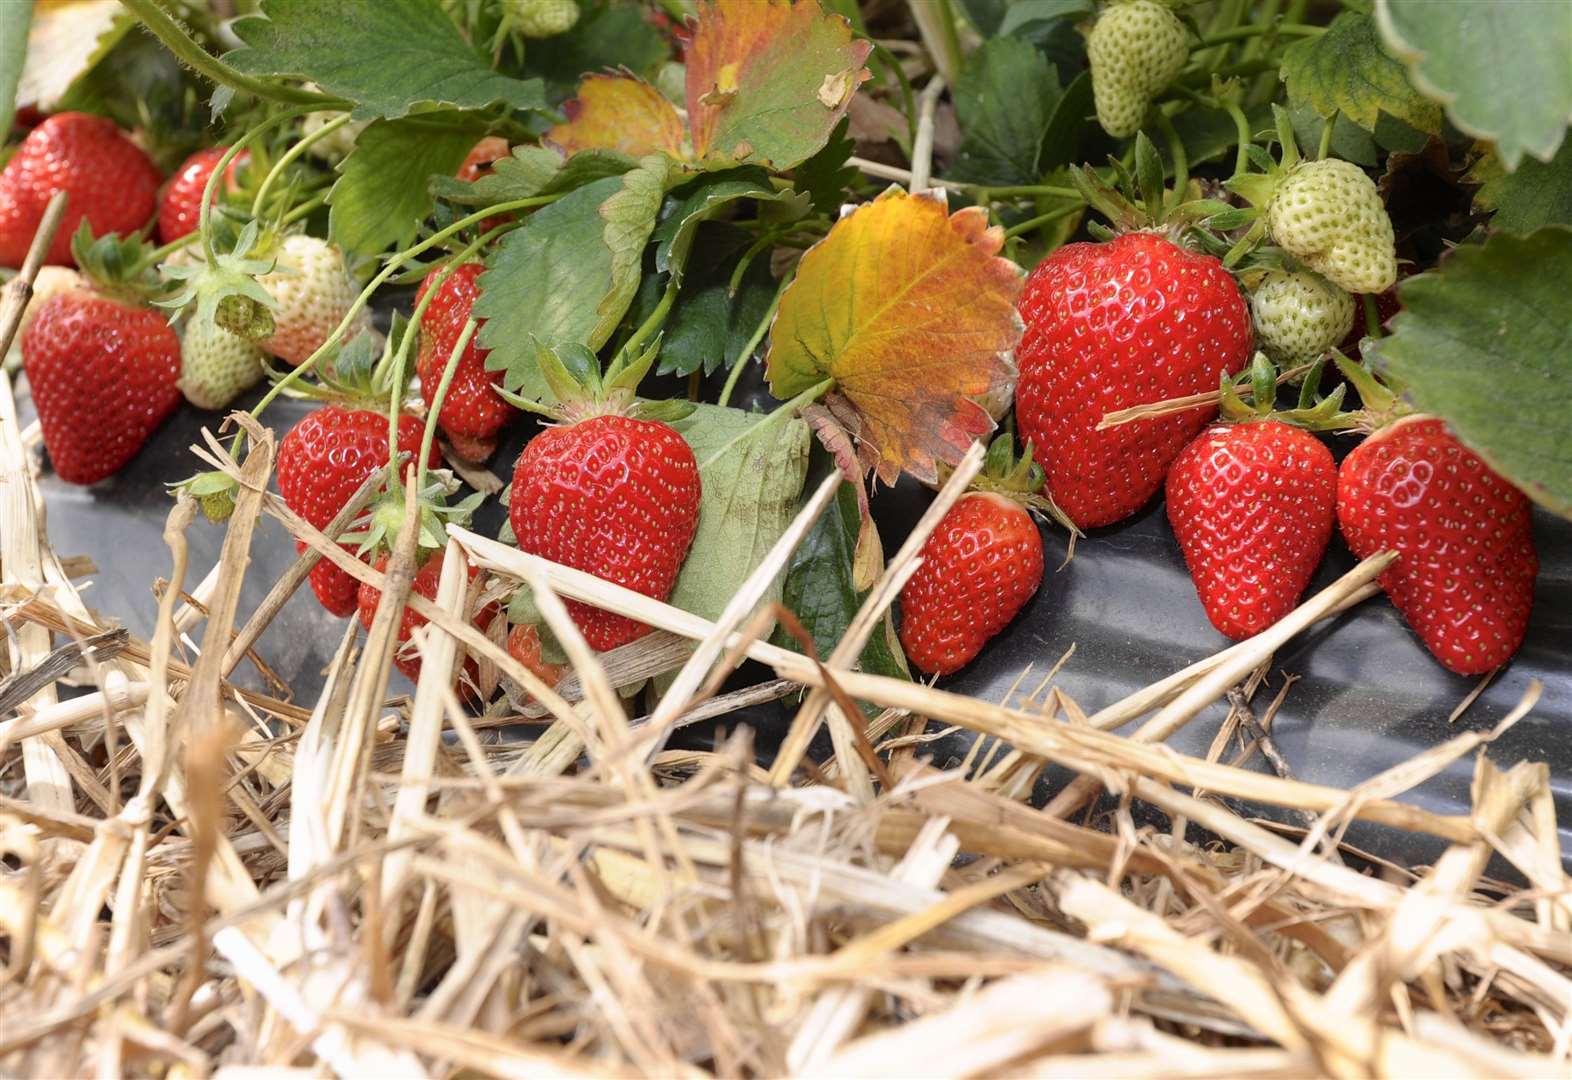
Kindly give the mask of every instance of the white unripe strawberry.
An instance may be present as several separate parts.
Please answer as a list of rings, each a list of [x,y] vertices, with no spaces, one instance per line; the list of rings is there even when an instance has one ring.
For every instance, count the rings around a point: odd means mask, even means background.
[[[1133,136],[1139,129],[1153,98],[1184,68],[1188,58],[1188,35],[1184,26],[1171,10],[1155,0],[1124,0],[1111,5],[1101,14],[1088,37],[1088,55],[1098,122],[1109,135],[1118,138]]]
[[[278,304],[272,311],[275,328],[272,334],[257,343],[266,351],[296,367],[321,346],[350,309],[358,294],[339,249],[315,237],[297,234],[285,237],[273,253],[277,262],[276,269],[258,280]],[[345,335],[346,341],[369,324],[363,309]]]
[[[1275,270],[1267,273],[1251,293],[1252,320],[1262,349],[1272,360],[1291,361],[1316,357],[1337,345],[1346,336],[1352,325],[1355,313],[1355,301],[1346,291],[1312,274]]]
[[[261,379],[263,354],[255,345],[207,320],[194,316],[185,324],[181,345],[181,370],[178,385],[185,398],[200,409],[221,409]]]
[[[1299,163],[1279,182],[1267,207],[1267,231],[1273,242],[1340,287],[1352,293],[1380,293],[1396,282],[1396,257],[1393,227],[1374,183],[1359,166],[1335,158]]]

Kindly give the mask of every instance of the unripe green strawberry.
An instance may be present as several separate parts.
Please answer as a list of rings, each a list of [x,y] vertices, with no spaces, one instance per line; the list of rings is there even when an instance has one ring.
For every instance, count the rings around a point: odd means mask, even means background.
[[[1396,281],[1396,257],[1393,227],[1373,180],[1355,164],[1335,159],[1325,159],[1298,164],[1279,184],[1267,208],[1267,228],[1272,241],[1341,288],[1353,293],[1380,293]]]
[[[1188,36],[1184,25],[1166,6],[1153,0],[1128,0],[1110,5],[1099,18],[1088,36],[1087,49],[1098,121],[1108,134],[1119,139],[1137,133],[1154,96],[1166,87],[1184,67],[1188,58]]]
[[[263,354],[254,344],[229,332],[210,321],[193,316],[185,326],[181,349],[181,372],[178,386],[188,401],[200,408],[221,409],[261,379]]]
[[[224,490],[203,495],[199,499],[199,504],[204,517],[209,521],[215,524],[221,524],[231,517],[235,508],[234,496],[232,490]]]
[[[505,9],[513,24],[525,38],[538,39],[548,38],[567,32],[578,22],[580,11],[577,0],[505,0]]]
[[[1260,346],[1271,359],[1285,361],[1316,357],[1337,345],[1352,328],[1355,311],[1354,299],[1344,290],[1312,274],[1273,270],[1267,273],[1251,294],[1251,311]]]
[[[351,308],[358,292],[348,274],[341,250],[321,240],[301,233],[285,237],[274,252],[278,268],[258,280],[278,304],[272,313],[275,330],[258,344],[266,351],[296,367],[320,347]],[[369,324],[363,310],[346,334],[346,341]]]

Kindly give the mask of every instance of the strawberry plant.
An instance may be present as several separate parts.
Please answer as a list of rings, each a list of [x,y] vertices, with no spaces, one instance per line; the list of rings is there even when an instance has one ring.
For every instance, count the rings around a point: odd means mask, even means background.
[[[1572,0],[0,0],[0,816],[0,1074],[300,1076],[1567,1075],[1572,772]]]
[[[521,549],[710,619],[719,616],[805,503],[808,479],[839,471],[846,485],[762,593],[794,614],[776,641],[833,650],[904,536],[887,488],[938,487],[1005,424],[1030,448],[1030,468],[992,460],[922,548],[923,564],[860,653],[867,669],[892,674],[956,671],[1036,599],[1046,543],[1078,547],[1087,566],[1166,491],[1166,514],[1211,623],[1231,638],[1258,634],[1291,612],[1339,531],[1355,554],[1399,551],[1382,583],[1428,647],[1455,672],[1504,664],[1534,623],[1532,515],[1572,513],[1572,377],[1562,285],[1572,274],[1572,169],[1564,59],[1523,4],[1488,10],[1510,74],[1469,43],[1482,3],[1169,0],[922,0],[905,5],[822,0],[256,0],[228,24],[205,3],[125,0],[123,16],[84,26],[95,47],[71,63],[31,54],[15,75],[24,112],[0,180],[0,262],[19,267],[51,194],[70,197],[48,261],[67,263],[78,221],[95,294],[71,291],[32,310],[22,349],[53,468],[86,483],[121,467],[183,392],[199,408],[241,407],[266,425],[280,396],[325,401],[281,440],[277,477],[287,505],[321,529],[375,470],[394,463],[388,487],[340,541],[369,566],[385,565],[414,484],[422,596],[432,596],[446,528],[478,511]],[[329,611],[373,613],[381,594],[327,561],[309,579]],[[628,646],[646,626],[575,598],[568,609],[594,649]],[[543,671],[566,660],[524,589],[510,621]],[[98,399],[115,449],[84,465],[86,401]],[[206,473],[176,485],[227,513],[234,481]],[[1432,566],[1422,532],[1445,521],[1462,555]],[[1392,500],[1401,487],[1430,517],[1403,533]],[[1470,556],[1488,535],[1511,547],[1506,568]],[[992,574],[989,536],[1020,566]],[[1489,504],[1465,514],[1459,483]]]

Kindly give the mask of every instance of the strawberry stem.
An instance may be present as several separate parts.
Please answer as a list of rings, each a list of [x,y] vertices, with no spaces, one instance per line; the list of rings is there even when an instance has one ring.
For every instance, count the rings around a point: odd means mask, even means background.
[[[671,311],[680,286],[680,274],[674,272],[669,275],[669,280],[657,305],[646,319],[621,346],[607,369],[606,376],[608,380],[616,376],[626,364],[627,358],[635,354],[648,338],[661,327]]]
[[[712,462],[718,460],[743,438],[750,438],[771,426],[778,424],[789,418],[802,408],[815,401],[835,386],[835,379],[825,379],[800,393],[767,414],[753,426],[744,429],[710,454],[704,461],[698,463],[700,470]]]
[[[457,341],[446,362],[440,382],[429,404],[417,465],[416,492],[424,491],[428,459],[433,444],[440,411],[460,360],[478,328],[478,323],[472,315],[466,322]]]
[[[334,330],[315,352],[271,387],[267,394],[252,409],[250,415],[257,417],[281,393],[308,374],[339,344],[347,330],[352,326],[372,295],[408,261],[443,242],[462,230],[488,217],[518,209],[526,209],[549,204],[561,198],[561,193],[509,201],[483,208],[457,221],[422,241],[390,257],[385,267],[366,285]],[[493,233],[505,227],[499,226]]]
[[[784,275],[770,304],[755,330],[741,350],[730,372],[719,396],[717,404],[722,407],[727,406],[744,369],[751,361],[753,354],[767,333],[778,311],[784,292],[795,277],[795,267]]]
[[[202,196],[198,231],[202,238],[205,259],[209,267],[216,267],[217,258],[213,243],[211,227],[211,211],[218,184],[222,182],[230,165],[252,140],[272,127],[310,112],[310,108],[302,106],[287,110],[257,124],[227,148],[207,179]]]
[[[1195,48],[1203,49],[1224,43],[1271,35],[1306,37],[1319,36],[1326,31],[1327,27],[1285,22],[1274,25],[1260,24],[1237,27],[1208,35],[1202,39]]]
[[[329,135],[349,122],[351,118],[350,113],[343,113],[318,129],[304,136],[293,144],[273,165],[264,178],[257,190],[251,206],[251,216],[255,218],[261,215],[267,196],[278,177],[282,175],[285,169],[307,151],[313,143]]]
[[[1026,220],[1006,228],[1003,235],[1005,239],[1010,239],[1033,231],[1043,226],[1071,215],[1081,213],[1084,209],[1084,203],[1078,203],[1071,206],[1059,208],[1055,210]]]
[[[152,34],[164,43],[179,60],[214,83],[251,94],[262,99],[297,105],[308,105],[315,109],[349,109],[353,103],[347,100],[246,75],[212,55],[187,34],[177,21],[164,11],[157,0],[124,0],[124,6],[143,23]]]

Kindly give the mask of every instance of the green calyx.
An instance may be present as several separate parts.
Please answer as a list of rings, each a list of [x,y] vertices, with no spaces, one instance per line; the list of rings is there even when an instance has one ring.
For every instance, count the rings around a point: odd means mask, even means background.
[[[1142,131],[1136,135],[1133,148],[1134,172],[1113,156],[1104,174],[1083,166],[1072,166],[1067,170],[1072,184],[1088,205],[1107,219],[1110,227],[1092,221],[1087,227],[1097,239],[1108,240],[1119,234],[1145,230],[1164,233],[1172,242],[1219,253],[1230,246],[1217,234],[1241,225],[1240,217],[1252,221],[1261,212],[1236,208],[1221,200],[1199,197],[1198,185],[1181,182],[1173,189],[1167,188],[1164,161],[1153,144]]]
[[[401,386],[408,382],[409,372],[389,362],[396,357],[402,334],[408,332],[408,322],[396,311],[392,317],[389,335],[384,339],[373,329],[362,330],[336,348],[317,368],[315,379],[300,379],[294,369],[282,370],[270,367],[266,369],[270,382],[285,383],[282,393],[296,399],[346,403],[353,407],[382,412],[387,409],[395,377],[401,377]]]
[[[179,313],[195,301],[197,319],[212,322],[247,341],[257,341],[270,335],[274,329],[272,312],[278,304],[257,279],[275,269],[274,260],[253,257],[252,253],[258,238],[259,226],[252,220],[241,230],[231,251],[217,256],[213,262],[193,265],[162,264],[159,268],[166,278],[184,283],[175,294],[156,303]]]
[[[582,344],[566,343],[554,348],[534,339],[536,362],[555,404],[546,404],[497,387],[496,392],[515,407],[556,420],[572,423],[603,415],[617,415],[669,422],[680,419],[693,411],[693,404],[683,401],[645,401],[637,398],[637,387],[660,353],[661,339],[657,338],[631,359],[621,353],[604,374],[595,352]]]
[[[1282,372],[1262,353],[1257,351],[1249,369],[1236,377],[1222,376],[1220,392],[1220,418],[1232,422],[1248,422],[1269,419],[1313,431],[1371,431],[1385,426],[1412,411],[1397,391],[1367,368],[1334,350],[1330,357],[1346,381],[1322,396],[1319,386],[1326,367],[1326,358]],[[1297,402],[1291,409],[1277,409],[1279,385],[1302,376]],[[1360,408],[1344,409],[1348,387],[1352,385],[1360,400]],[[1242,391],[1249,387],[1249,401]]]
[[[197,500],[205,518],[214,524],[221,524],[232,516],[235,506],[235,495],[238,489],[238,483],[226,473],[217,470],[199,473],[185,480],[169,485],[170,494],[184,493]]]
[[[124,236],[109,234],[99,237],[93,235],[88,222],[84,217],[71,239],[71,251],[79,269],[102,293],[123,300],[138,302],[152,298],[161,287],[157,278],[149,272],[148,256],[151,249],[138,235]]]
[[[447,499],[459,490],[460,483],[444,470],[428,473],[426,485],[417,493],[415,504],[419,517],[417,545],[422,550],[438,550],[447,543],[446,525],[467,526],[485,497],[483,492],[475,492],[456,503],[448,504]],[[369,557],[391,550],[406,521],[406,500],[404,483],[395,482],[374,502],[356,530],[342,535],[340,539],[345,543],[356,544],[359,553]]]
[[[1000,495],[1059,523],[1076,536],[1081,535],[1073,522],[1061,511],[1044,490],[1046,478],[1043,468],[1033,460],[1034,447],[1029,440],[1017,455],[1012,422],[1007,424],[1006,429],[993,439],[985,456],[982,470],[972,483],[971,489]]]

